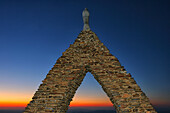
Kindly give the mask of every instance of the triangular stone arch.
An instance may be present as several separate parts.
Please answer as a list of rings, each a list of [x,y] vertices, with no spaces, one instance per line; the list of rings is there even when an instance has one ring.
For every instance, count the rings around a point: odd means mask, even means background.
[[[127,73],[123,66],[122,67],[120,63],[116,57],[112,55],[109,51],[98,38],[95,33],[88,29],[89,30],[84,30],[80,33],[75,41],[62,55],[57,61],[53,68],[49,72],[46,77],[42,82],[43,82],[39,87],[38,91],[34,95],[31,102],[26,106],[24,113],[65,113],[68,109],[70,103],[77,89],[80,85],[87,72],[90,72],[100,84],[115,107],[117,112],[118,113],[156,113],[156,112],[146,96],[141,90],[141,89],[136,83],[129,73]]]

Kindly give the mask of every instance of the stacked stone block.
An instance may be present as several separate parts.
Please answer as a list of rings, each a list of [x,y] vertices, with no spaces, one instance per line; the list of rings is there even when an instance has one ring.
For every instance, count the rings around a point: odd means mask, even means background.
[[[53,68],[49,72],[46,77],[42,82],[32,99],[32,100],[25,109],[24,113],[66,113],[68,109],[70,103],[77,89],[80,85],[84,78],[87,72],[92,73],[94,77],[100,84],[107,95],[110,99],[116,109],[117,113],[157,113],[149,101],[146,95],[141,90],[129,73],[127,73],[123,66],[122,67],[120,63],[116,57],[112,55],[109,51],[98,38],[94,32],[90,31],[82,31],[78,36],[74,43],[69,47],[57,61]]]

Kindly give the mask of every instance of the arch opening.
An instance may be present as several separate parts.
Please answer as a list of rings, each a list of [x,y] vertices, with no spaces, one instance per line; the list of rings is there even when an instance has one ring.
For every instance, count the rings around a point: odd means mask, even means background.
[[[109,99],[107,95],[103,90],[101,86],[98,82],[90,72],[87,72],[81,84],[78,88],[72,100],[68,109],[67,113],[78,112],[88,112],[105,111],[113,113],[114,112],[116,113],[114,108],[113,105]]]

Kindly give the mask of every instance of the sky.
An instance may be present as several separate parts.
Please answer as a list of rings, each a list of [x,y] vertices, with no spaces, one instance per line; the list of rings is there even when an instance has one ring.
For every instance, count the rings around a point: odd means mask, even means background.
[[[131,73],[137,83],[149,98],[152,104],[156,106],[170,106],[170,77],[169,73],[170,57],[170,7],[169,8],[170,0],[98,0],[22,0],[0,0],[0,109],[9,108],[18,108],[26,106],[50,69],[52,68],[56,61],[62,54],[74,41],[83,28],[82,11],[87,7],[90,13],[90,18],[89,22],[91,30],[96,33],[99,38],[110,51],[115,56],[119,59],[120,63],[124,66],[128,73]],[[104,92],[91,74],[87,72],[87,74],[81,86],[80,86],[71,103],[72,106],[110,106],[112,105]]]

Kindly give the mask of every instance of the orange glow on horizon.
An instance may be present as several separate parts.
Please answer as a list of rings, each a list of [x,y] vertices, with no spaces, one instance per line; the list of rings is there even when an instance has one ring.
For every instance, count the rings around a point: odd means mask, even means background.
[[[24,109],[27,105],[29,103],[23,102],[0,102],[0,109]]]
[[[100,103],[94,102],[86,102],[88,101],[84,102],[76,102],[72,101],[70,104],[70,107],[111,107],[114,105],[110,102],[111,103],[105,102],[101,103],[100,101]],[[29,103],[25,102],[0,102],[0,109],[24,109],[27,105]],[[157,102],[153,102],[152,100],[153,105],[169,105],[169,103]]]
[[[27,107],[25,106],[29,103],[23,102],[0,102],[0,107]]]
[[[103,107],[101,106],[105,107],[103,106],[108,107],[113,106],[113,105],[109,99],[106,95],[101,95],[103,96],[99,95],[100,96],[96,95],[89,95],[77,94],[77,92],[73,99],[73,101],[71,101],[70,106],[71,107]]]
[[[26,107],[28,103],[24,102],[0,102],[0,108],[3,107]],[[72,107],[86,106],[114,106],[112,104],[108,103],[86,103],[83,102],[79,103],[73,103],[69,106]]]
[[[107,107],[105,106],[109,107],[114,105],[107,103],[74,103],[76,104],[71,104],[70,107],[99,107],[104,106]]]
[[[26,107],[29,102],[31,97],[32,97],[32,94],[31,93],[23,92],[13,92],[12,90],[10,91],[4,91],[1,93],[0,94],[0,109],[19,109],[23,108],[22,109]]]

